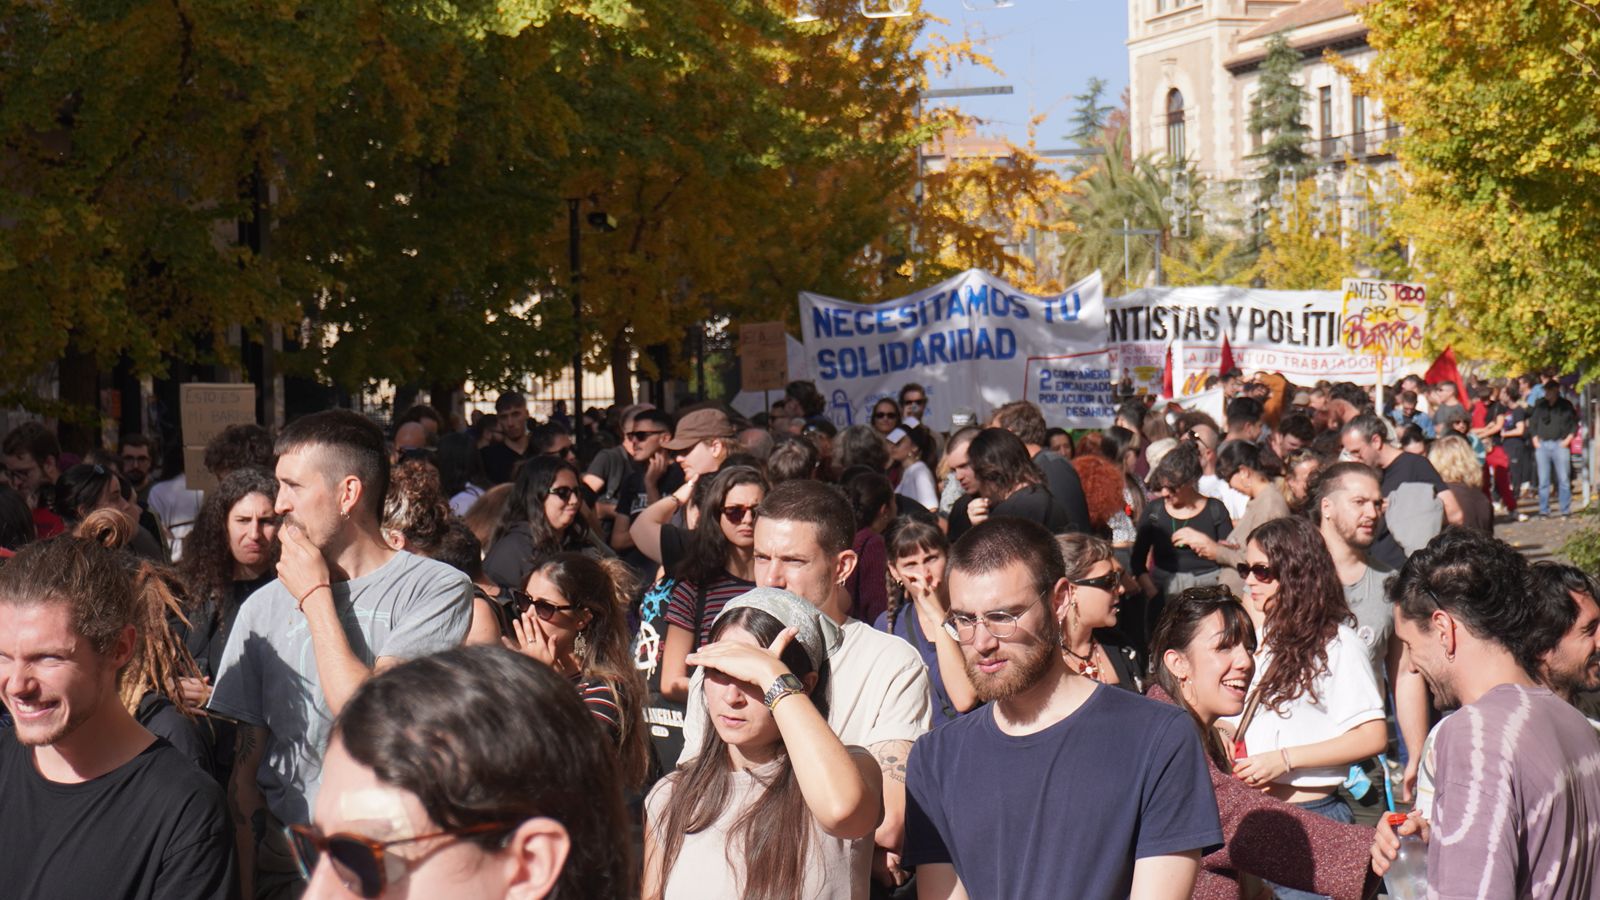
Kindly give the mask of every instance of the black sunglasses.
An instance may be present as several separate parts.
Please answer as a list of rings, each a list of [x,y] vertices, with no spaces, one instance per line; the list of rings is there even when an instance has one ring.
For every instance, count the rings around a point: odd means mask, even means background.
[[[924,406],[926,403],[926,398],[916,397],[909,397],[902,401],[902,406],[909,406],[913,405],[918,406]]]
[[[898,419],[898,414],[894,412],[876,412],[872,415],[874,419]]]
[[[754,520],[756,511],[756,507],[752,505],[732,505],[723,507],[722,512],[723,517],[732,524],[738,525],[743,522],[747,514]]]
[[[530,608],[541,621],[550,622],[557,613],[574,611],[577,607],[570,605],[558,605],[542,598],[537,599],[520,589],[512,588],[507,590],[507,594],[518,618]]]
[[[1094,578],[1090,578],[1070,580],[1071,585],[1084,586],[1102,590],[1111,591],[1119,584],[1122,575],[1120,571],[1115,570],[1107,574]]]
[[[574,487],[561,486],[549,488],[548,494],[558,497],[564,503],[570,502],[578,489]]]
[[[303,878],[309,881],[323,855],[327,856],[342,884],[349,890],[368,900],[379,898],[386,888],[386,870],[384,855],[386,848],[441,837],[459,837],[515,828],[516,823],[486,823],[466,828],[442,831],[387,841],[378,841],[359,835],[344,833],[324,835],[315,826],[296,824],[285,828],[295,862]]]
[[[1260,583],[1272,583],[1278,581],[1278,570],[1273,567],[1260,564],[1250,565],[1243,563],[1239,563],[1234,566],[1241,578],[1247,578],[1253,574]]]
[[[668,434],[664,429],[659,431],[633,431],[625,433],[625,437],[636,443],[641,443],[654,436]]]

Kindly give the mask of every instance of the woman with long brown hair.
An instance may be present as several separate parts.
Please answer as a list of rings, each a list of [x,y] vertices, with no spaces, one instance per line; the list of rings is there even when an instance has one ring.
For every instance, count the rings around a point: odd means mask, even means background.
[[[1255,654],[1257,681],[1243,715],[1227,720],[1235,730],[1235,774],[1248,785],[1336,821],[1353,822],[1350,808],[1336,793],[1350,766],[1382,752],[1387,739],[1383,702],[1365,646],[1352,626],[1353,619],[1331,557],[1316,527],[1303,518],[1281,518],[1259,526],[1248,538],[1244,562],[1238,566],[1248,592],[1245,607],[1262,642]]]
[[[1137,693],[1142,692],[1143,686],[1137,653],[1118,630],[1120,606],[1129,580],[1109,541],[1092,535],[1068,534],[1056,538],[1064,559],[1069,591],[1055,612],[1060,628],[1062,654],[1069,668],[1090,679]]]
[[[867,750],[843,745],[826,722],[828,654],[841,640],[836,625],[809,603],[783,590],[755,589],[729,603],[713,627],[713,641],[689,657],[707,670],[703,685],[710,724],[697,755],[655,786],[646,801],[645,858],[642,897],[646,900],[847,900],[867,896],[874,831],[882,813],[880,768]]]
[[[1232,751],[1215,726],[1221,717],[1238,715],[1245,706],[1248,687],[1255,672],[1256,632],[1245,609],[1226,587],[1216,585],[1184,590],[1165,609],[1153,635],[1150,698],[1183,707],[1194,719],[1209,761],[1208,772],[1217,798],[1225,845],[1205,856],[1192,896],[1198,900],[1234,900],[1261,895],[1251,878],[1271,881],[1290,889],[1311,891],[1340,900],[1356,900],[1365,895],[1372,830],[1336,823],[1263,794],[1232,775]]]
[[[578,552],[562,552],[541,562],[529,575],[522,591],[514,592],[510,599],[521,615],[513,624],[517,638],[505,641],[510,648],[543,662],[573,682],[581,698],[612,740],[618,751],[618,769],[626,792],[642,787],[648,766],[648,740],[643,721],[644,685],[633,659],[627,615],[633,589],[631,569],[615,558],[600,560]]]

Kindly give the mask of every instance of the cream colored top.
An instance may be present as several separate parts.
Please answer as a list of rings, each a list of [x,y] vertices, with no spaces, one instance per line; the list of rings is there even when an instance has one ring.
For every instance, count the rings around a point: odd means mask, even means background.
[[[745,856],[742,845],[729,836],[738,819],[759,797],[766,780],[776,774],[783,761],[775,761],[754,769],[729,773],[734,782],[729,805],[712,826],[698,833],[686,835],[672,870],[665,874],[663,900],[739,900],[744,896]],[[873,836],[848,841],[830,836],[811,819],[811,844],[805,856],[805,879],[802,888],[794,896],[799,900],[864,900],[868,897]],[[659,829],[678,777],[674,775],[660,780],[645,800],[646,821],[658,848],[666,843]],[[846,747],[853,754],[869,755],[858,747]]]

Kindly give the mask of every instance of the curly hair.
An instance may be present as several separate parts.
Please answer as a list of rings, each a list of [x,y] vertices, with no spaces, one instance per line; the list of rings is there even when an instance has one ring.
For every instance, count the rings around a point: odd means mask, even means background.
[[[1276,602],[1266,613],[1262,631],[1272,652],[1272,661],[1258,683],[1262,704],[1281,713],[1285,705],[1304,695],[1313,703],[1319,702],[1314,686],[1316,679],[1328,669],[1328,646],[1337,634],[1339,626],[1354,620],[1331,556],[1317,528],[1308,519],[1289,516],[1264,523],[1249,535],[1248,541],[1258,546],[1276,571],[1279,587]]]
[[[382,526],[385,531],[397,532],[404,536],[407,549],[428,557],[442,544],[449,531],[450,509],[441,491],[439,471],[432,466],[422,462],[406,461],[396,466],[392,471],[389,488],[384,502]]]
[[[219,613],[232,588],[236,563],[229,545],[227,519],[234,506],[251,494],[261,494],[271,503],[275,501],[278,485],[272,474],[260,468],[246,467],[232,471],[221,479],[218,489],[207,494],[193,528],[184,542],[179,568],[199,602],[210,601],[216,604]],[[269,562],[275,568],[280,546],[275,540]]]
[[[1126,509],[1126,499],[1124,495],[1125,479],[1123,471],[1118,465],[1098,453],[1075,456],[1071,462],[1079,477],[1087,504],[1090,524],[1096,533],[1106,531],[1110,518]]]

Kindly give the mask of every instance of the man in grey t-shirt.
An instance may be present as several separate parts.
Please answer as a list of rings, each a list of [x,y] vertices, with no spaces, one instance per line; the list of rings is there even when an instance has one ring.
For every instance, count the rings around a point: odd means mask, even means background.
[[[276,511],[283,521],[278,579],[252,595],[242,606],[223,654],[208,709],[241,723],[228,794],[240,864],[243,897],[293,896],[299,878],[281,835],[281,824],[307,823],[321,773],[321,759],[332,720],[367,677],[399,662],[461,644],[471,622],[472,598],[468,577],[443,564],[392,549],[382,538],[379,524],[389,473],[381,429],[357,413],[339,410],[309,415],[291,424],[278,439]]]

